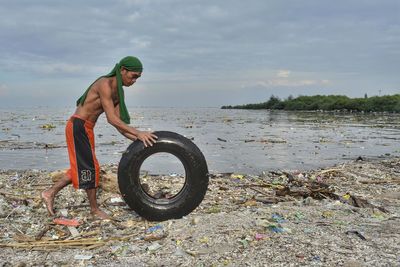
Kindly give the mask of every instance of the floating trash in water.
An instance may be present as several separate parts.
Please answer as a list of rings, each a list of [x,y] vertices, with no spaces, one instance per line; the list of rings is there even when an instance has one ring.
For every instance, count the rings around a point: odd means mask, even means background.
[[[52,124],[43,124],[45,125],[41,125],[40,128],[44,129],[49,130],[56,128],[56,126]]]

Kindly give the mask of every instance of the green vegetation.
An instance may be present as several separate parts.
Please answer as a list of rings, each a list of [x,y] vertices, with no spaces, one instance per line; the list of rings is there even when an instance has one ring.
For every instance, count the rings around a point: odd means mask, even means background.
[[[287,99],[282,100],[277,97],[272,95],[268,101],[256,104],[249,104],[233,106],[223,106],[222,109],[266,109],[289,110],[317,110],[332,111],[336,110],[347,111],[372,112],[393,112],[400,113],[400,94],[396,94],[394,95],[368,97],[366,94],[363,98],[350,98],[346,96],[338,95],[325,95],[305,96],[301,96],[294,98],[290,95]]]

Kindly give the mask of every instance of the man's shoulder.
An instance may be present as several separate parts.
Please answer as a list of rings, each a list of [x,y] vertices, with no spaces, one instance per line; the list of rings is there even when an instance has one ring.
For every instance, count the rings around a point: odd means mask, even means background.
[[[112,81],[112,77],[101,77],[94,83],[96,83],[100,85],[106,85],[111,86]]]
[[[95,81],[92,86],[94,88],[111,88],[112,82],[111,78],[107,77],[101,77]]]

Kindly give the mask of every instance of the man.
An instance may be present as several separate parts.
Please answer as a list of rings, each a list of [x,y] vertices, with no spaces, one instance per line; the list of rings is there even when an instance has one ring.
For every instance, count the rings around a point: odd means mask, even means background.
[[[53,207],[56,194],[71,182],[76,189],[85,189],[88,197],[92,215],[101,219],[106,219],[110,216],[99,208],[96,199],[96,189],[99,183],[99,165],[95,155],[94,140],[94,134],[93,129],[98,118],[104,111],[108,122],[112,125],[123,135],[132,140],[139,140],[143,142],[146,147],[151,146],[156,141],[157,137],[150,132],[141,131],[129,126],[130,120],[129,114],[125,105],[123,86],[129,87],[135,83],[142,73],[142,64],[138,58],[129,56],[122,59],[109,74],[102,76],[92,83],[86,91],[77,101],[77,108],[74,114],[68,121],[66,127],[66,135],[70,164],[70,168],[59,181],[58,181],[50,188],[41,193],[41,197],[45,204],[50,215],[55,215]]]

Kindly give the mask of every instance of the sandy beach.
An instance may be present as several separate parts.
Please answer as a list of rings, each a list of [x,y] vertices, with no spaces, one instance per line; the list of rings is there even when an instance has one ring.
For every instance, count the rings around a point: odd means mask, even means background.
[[[160,222],[150,222],[141,218],[120,199],[115,182],[117,165],[102,166],[103,187],[98,198],[102,208],[112,216],[113,220],[103,221],[95,220],[89,215],[85,192],[68,187],[61,192],[56,200],[56,218],[64,217],[79,222],[78,226],[67,226],[55,223],[40,201],[39,192],[52,184],[52,179],[58,174],[39,170],[16,171],[1,171],[0,176],[0,266],[7,266],[396,266],[400,264],[399,244],[400,238],[400,158],[368,160],[362,158],[326,168],[302,172],[287,171],[283,170],[266,172],[261,175],[249,175],[237,173],[212,173],[208,191],[204,200],[196,210],[184,218]]]

